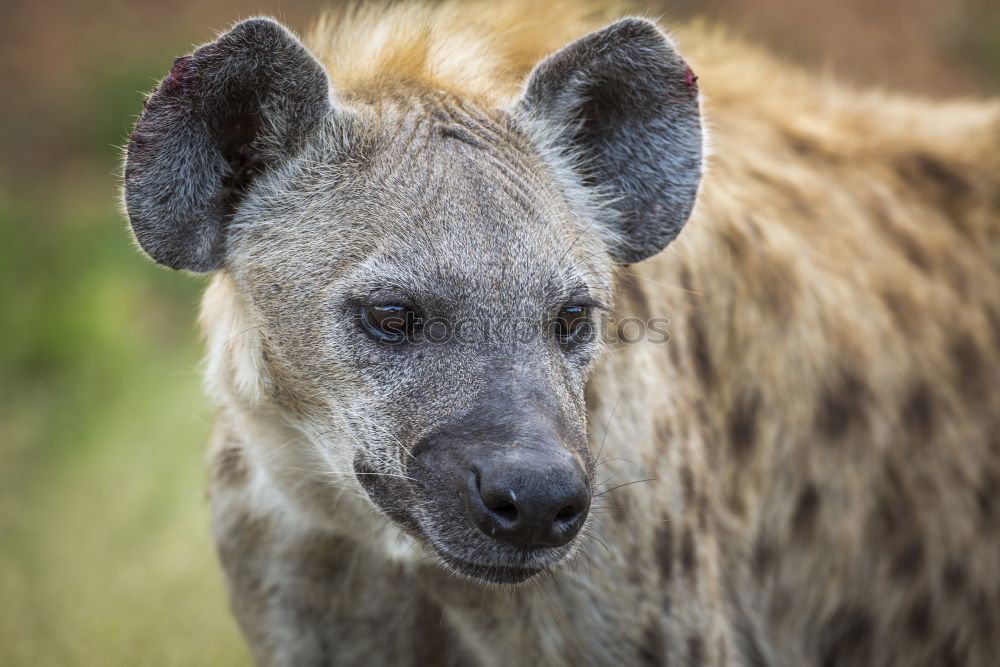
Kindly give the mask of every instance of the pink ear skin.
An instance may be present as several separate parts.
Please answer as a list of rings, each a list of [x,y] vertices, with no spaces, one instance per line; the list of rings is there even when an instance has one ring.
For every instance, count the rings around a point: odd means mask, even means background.
[[[191,56],[184,56],[176,59],[170,73],[163,83],[163,90],[171,92],[181,85],[183,79],[187,71]]]
[[[685,78],[686,85],[689,87],[695,86],[698,80],[698,78],[690,67],[687,67]]]

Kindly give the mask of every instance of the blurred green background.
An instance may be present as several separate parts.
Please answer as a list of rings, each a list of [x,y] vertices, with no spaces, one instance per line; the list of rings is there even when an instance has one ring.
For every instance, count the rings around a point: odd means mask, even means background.
[[[154,267],[134,249],[118,207],[118,159],[143,95],[180,55],[239,18],[261,13],[275,15],[301,31],[323,3],[295,0],[193,2],[38,2],[4,0],[0,13],[0,445],[0,665],[243,665],[249,661],[228,610],[209,535],[203,485],[203,453],[213,409],[201,398],[195,312],[203,280]],[[1000,93],[1000,4],[993,0],[844,0],[837,3],[806,0],[680,0],[650,4],[650,13],[674,20],[697,14],[709,16],[799,62],[835,71],[845,79],[934,95],[979,95]]]

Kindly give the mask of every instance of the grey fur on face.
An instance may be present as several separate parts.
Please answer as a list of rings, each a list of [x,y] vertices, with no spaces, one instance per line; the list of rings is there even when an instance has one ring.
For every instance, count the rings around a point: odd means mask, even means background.
[[[586,445],[587,418],[582,391],[601,344],[595,339],[569,347],[551,337],[494,335],[470,344],[384,346],[359,328],[359,314],[378,304],[405,304],[427,320],[470,322],[499,333],[511,322],[537,322],[539,332],[567,306],[610,307],[613,264],[637,261],[660,250],[676,236],[691,211],[701,175],[701,133],[697,93],[669,40],[649,21],[628,18],[576,42],[541,63],[529,77],[521,100],[501,110],[445,93],[399,87],[374,104],[345,99],[331,103],[326,73],[289,32],[269,20],[249,20],[177,64],[146,104],[129,147],[124,193],[136,238],[153,259],[169,267],[201,271],[223,268],[232,278],[261,342],[261,373],[268,397],[310,442],[281,453],[283,470],[353,472],[372,503],[403,528],[432,546],[447,563],[477,577],[497,565],[534,574],[571,554],[574,543],[533,533],[530,539],[560,545],[546,550],[512,546],[468,525],[454,494],[479,493],[479,461],[445,475],[440,461],[454,460],[470,437],[499,449],[519,446],[548,451],[576,500],[552,501],[584,522],[595,463]],[[287,492],[304,496],[301,481],[287,480]],[[491,581],[516,581],[520,576],[492,573]]]

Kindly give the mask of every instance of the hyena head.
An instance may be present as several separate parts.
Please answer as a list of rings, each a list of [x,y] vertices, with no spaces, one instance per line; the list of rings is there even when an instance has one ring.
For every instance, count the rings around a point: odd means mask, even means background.
[[[484,581],[518,583],[566,558],[587,518],[595,478],[583,394],[588,372],[602,347],[594,319],[612,303],[613,268],[656,254],[676,236],[690,214],[701,176],[702,146],[698,95],[692,74],[665,35],[646,19],[625,19],[569,45],[534,67],[518,98],[500,106],[390,79],[362,95],[333,88],[323,67],[288,31],[273,21],[254,18],[178,61],[146,103],[130,140],[125,169],[125,200],[135,237],[152,259],[171,268],[224,274],[247,326],[226,335],[252,337],[239,364],[259,370],[260,402],[235,387],[227,399],[257,414],[269,411],[301,435],[260,457],[291,499],[330,512],[337,493],[354,487],[394,523],[432,549],[447,568]]]

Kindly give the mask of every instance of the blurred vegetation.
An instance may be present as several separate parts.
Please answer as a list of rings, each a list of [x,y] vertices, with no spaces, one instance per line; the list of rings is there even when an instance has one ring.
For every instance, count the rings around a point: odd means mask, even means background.
[[[240,17],[268,12],[301,29],[318,3],[181,2],[35,3],[12,0],[0,25],[0,75],[6,100],[0,107],[0,578],[0,665],[237,665],[249,662],[227,607],[211,543],[204,501],[202,459],[213,410],[201,397],[194,317],[203,280],[154,267],[134,249],[118,207],[118,153],[146,91],[168,70],[173,58]],[[939,3],[917,0],[888,0],[876,11],[860,0],[831,3],[779,0],[678,1],[650,7],[669,19],[703,11],[797,59],[816,65],[831,64],[846,77],[937,94],[974,94],[1000,90],[1000,12],[991,0]]]

